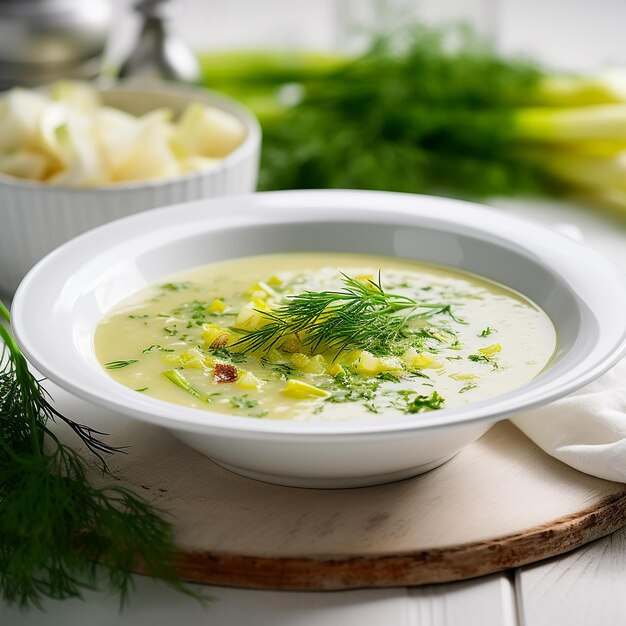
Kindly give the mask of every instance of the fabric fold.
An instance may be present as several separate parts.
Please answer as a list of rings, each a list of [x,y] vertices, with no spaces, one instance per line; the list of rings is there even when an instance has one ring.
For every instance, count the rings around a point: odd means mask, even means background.
[[[626,358],[606,374],[580,390],[538,409],[510,418],[515,425],[548,454],[582,472],[608,480],[626,483]]]

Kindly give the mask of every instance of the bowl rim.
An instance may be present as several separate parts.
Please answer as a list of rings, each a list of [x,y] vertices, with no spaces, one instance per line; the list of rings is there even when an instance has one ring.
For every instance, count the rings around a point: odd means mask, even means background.
[[[397,218],[430,219],[450,226],[451,232],[482,233],[485,237],[496,236],[532,254],[558,248],[562,267],[557,268],[583,285],[584,281],[573,269],[584,266],[588,276],[601,275],[615,291],[611,301],[617,309],[626,309],[626,278],[618,268],[596,251],[561,234],[524,219],[510,216],[480,205],[452,199],[398,193],[343,190],[309,190],[268,192],[203,200],[156,209],[105,224],[62,245],[37,264],[22,282],[16,293],[12,308],[13,331],[26,357],[41,373],[66,390],[88,401],[148,422],[176,430],[241,438],[314,438],[369,436],[393,436],[410,431],[436,429],[489,421],[493,422],[553,401],[587,384],[612,367],[626,353],[626,319],[617,317],[619,327],[610,330],[600,327],[599,332],[612,337],[610,345],[589,364],[574,376],[561,374],[562,382],[537,384],[541,377],[501,395],[459,407],[392,419],[386,422],[357,420],[344,422],[260,420],[190,408],[139,394],[109,378],[104,369],[98,370],[98,388],[83,385],[64,374],[64,359],[32,343],[30,329],[37,327],[36,316],[29,316],[29,307],[39,302],[37,291],[43,285],[48,285],[64,258],[71,258],[80,267],[80,252],[94,256],[106,249],[106,239],[115,240],[124,233],[131,240],[133,232],[145,236],[166,229],[169,221],[184,222],[189,229],[201,223],[205,231],[218,230],[226,225],[233,227],[276,223],[331,222],[351,216],[356,223]],[[207,221],[207,208],[215,209],[216,218]],[[539,389],[531,393],[527,389],[533,385]]]
[[[137,84],[131,80],[108,86],[96,86],[97,93],[149,93],[158,96],[164,94],[185,97],[191,102],[198,99],[229,113],[237,117],[246,127],[246,137],[240,145],[210,168],[169,178],[155,180],[133,181],[95,187],[79,187],[67,185],[51,185],[41,181],[19,178],[0,173],[0,187],[51,193],[92,194],[110,194],[125,193],[147,189],[156,189],[201,179],[214,172],[223,170],[246,160],[260,148],[262,133],[260,123],[252,111],[242,103],[226,94],[206,88],[201,88],[190,85],[179,85],[171,83],[155,84]]]

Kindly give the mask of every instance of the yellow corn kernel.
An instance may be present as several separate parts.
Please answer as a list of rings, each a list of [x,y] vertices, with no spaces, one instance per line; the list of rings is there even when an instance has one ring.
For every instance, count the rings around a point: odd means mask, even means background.
[[[368,351],[362,351],[358,363],[357,368],[357,372],[362,375],[377,375],[380,371],[380,359],[374,356]]]
[[[259,389],[263,383],[255,376],[250,372],[243,370],[239,370],[240,374],[236,382],[237,386],[243,389]]]
[[[331,376],[335,377],[340,375],[344,373],[344,369],[343,368],[339,363],[335,362],[326,370],[326,373]]]
[[[450,378],[452,378],[458,381],[466,381],[478,379],[479,377],[478,375],[470,373],[464,373],[458,372],[460,373],[456,373],[450,374]]]
[[[226,310],[227,308],[223,301],[218,299],[215,299],[208,308],[208,311],[212,313],[220,313]]]
[[[278,287],[282,285],[284,281],[279,278],[278,276],[274,275],[268,279],[267,284],[272,287]]]
[[[492,344],[483,348],[478,349],[478,352],[486,356],[490,357],[498,353],[503,349],[499,342],[495,344]]]
[[[295,379],[290,379],[282,390],[283,394],[296,399],[306,399],[320,397],[326,397],[331,394],[324,390],[299,380]]]
[[[292,365],[302,371],[306,371],[306,369],[309,364],[311,359],[307,356],[301,353],[297,352],[292,354],[291,361]]]

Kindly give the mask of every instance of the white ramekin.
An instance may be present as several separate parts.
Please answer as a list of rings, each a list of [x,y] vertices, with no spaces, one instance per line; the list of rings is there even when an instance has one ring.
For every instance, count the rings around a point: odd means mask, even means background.
[[[134,183],[91,189],[56,187],[36,182],[25,181],[0,175],[0,294],[11,295],[30,268],[40,259],[60,244],[96,226],[152,208],[193,200],[251,192],[255,190],[258,173],[261,138],[260,125],[250,112],[233,100],[210,91],[177,86],[167,86],[154,88],[119,87],[99,90],[105,103],[138,115],[159,107],[168,107],[179,113],[186,104],[192,101],[199,101],[216,106],[233,114],[243,122],[248,132],[244,143],[214,168],[169,180]]]

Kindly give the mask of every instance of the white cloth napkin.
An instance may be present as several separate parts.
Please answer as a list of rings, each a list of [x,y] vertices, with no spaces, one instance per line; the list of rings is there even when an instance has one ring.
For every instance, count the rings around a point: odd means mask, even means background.
[[[626,482],[626,358],[607,373],[581,390],[545,406],[512,418],[514,424],[548,454],[585,473],[616,482]]]

